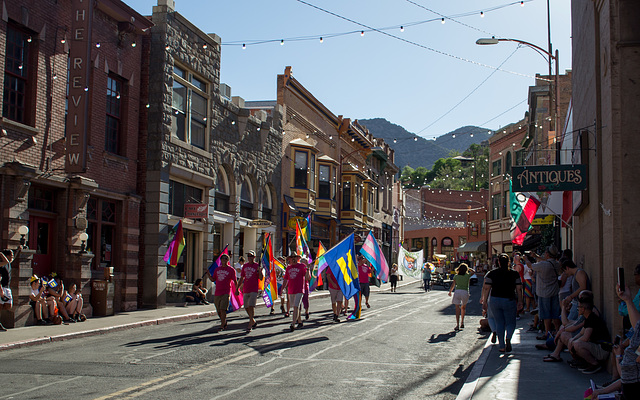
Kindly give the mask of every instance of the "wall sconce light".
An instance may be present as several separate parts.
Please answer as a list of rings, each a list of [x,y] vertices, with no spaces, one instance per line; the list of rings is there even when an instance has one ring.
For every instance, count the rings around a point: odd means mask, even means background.
[[[88,239],[88,234],[85,232],[83,232],[79,235],[80,241],[81,239],[80,252],[78,253],[82,254],[86,253],[85,248],[86,250],[86,243]]]
[[[83,210],[86,208],[90,195],[89,193],[85,193],[83,197],[80,201],[78,208],[78,210]]]
[[[18,232],[21,236],[20,241],[20,249],[26,248],[26,241],[25,237],[29,232],[29,228],[25,225],[23,225],[18,228]]]
[[[24,180],[20,183],[18,183],[16,198],[19,201],[24,201],[25,198],[29,190],[31,184],[28,180]]]

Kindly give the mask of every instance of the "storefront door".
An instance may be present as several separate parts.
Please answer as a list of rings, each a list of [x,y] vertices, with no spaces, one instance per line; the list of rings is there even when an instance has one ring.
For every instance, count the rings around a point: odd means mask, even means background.
[[[32,265],[33,273],[39,276],[47,276],[52,272],[53,262],[53,245],[54,220],[49,218],[31,216],[29,224],[30,228],[29,235],[29,248],[36,251],[33,257]]]

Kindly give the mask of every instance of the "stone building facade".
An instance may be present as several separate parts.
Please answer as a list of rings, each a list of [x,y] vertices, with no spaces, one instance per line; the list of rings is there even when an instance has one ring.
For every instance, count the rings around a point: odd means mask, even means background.
[[[596,302],[609,326],[613,335],[618,334],[622,324],[617,312],[618,303],[615,291],[617,267],[626,269],[626,283],[634,293],[638,290],[632,278],[635,266],[639,263],[640,243],[640,206],[640,186],[636,183],[640,172],[640,163],[634,153],[640,146],[640,116],[639,109],[640,89],[636,83],[640,66],[640,32],[637,28],[640,17],[640,2],[629,0],[604,0],[598,1],[576,0],[572,2],[573,96],[571,152],[573,159],[588,166],[588,189],[582,192],[573,192],[573,241],[575,262],[590,274]]]
[[[3,2],[3,14],[0,23],[0,78],[4,89],[1,120],[0,155],[2,248],[23,247],[12,269],[11,286],[14,298],[14,309],[2,316],[4,326],[23,326],[32,318],[28,301],[30,275],[50,276],[53,271],[62,276],[66,287],[76,284],[85,296],[85,313],[91,315],[92,292],[89,281],[105,279],[105,270],[112,271],[115,289],[110,298],[110,307],[116,310],[129,310],[137,308],[137,258],[141,199],[137,192],[136,182],[138,170],[137,155],[141,119],[146,120],[144,114],[146,101],[140,92],[143,52],[141,42],[152,23],[118,0],[40,2],[33,0]]]
[[[227,245],[234,261],[249,250],[259,250],[264,231],[274,233],[279,214],[282,132],[282,116],[277,109],[270,115],[263,113],[252,114],[240,98],[230,101],[220,94],[220,38],[203,32],[174,10],[172,1],[160,0],[153,9],[149,66],[149,117],[148,140],[144,154],[145,170],[144,248],[140,255],[141,270],[141,303],[146,306],[160,306],[170,297],[174,281],[191,282],[203,276],[212,261]],[[187,245],[177,267],[168,267],[163,259],[170,237],[169,231],[180,219],[183,223]],[[194,216],[185,211],[189,204],[205,206],[206,215]],[[272,221],[272,227],[254,227],[252,221],[259,219]]]

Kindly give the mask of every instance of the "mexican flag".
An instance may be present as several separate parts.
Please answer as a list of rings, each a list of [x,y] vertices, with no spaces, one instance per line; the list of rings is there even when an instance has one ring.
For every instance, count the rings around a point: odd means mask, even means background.
[[[510,209],[511,223],[510,232],[512,243],[518,245],[522,244],[528,231],[531,229],[531,224],[540,205],[540,201],[533,195],[528,196],[524,193],[518,192],[513,192],[510,181]]]

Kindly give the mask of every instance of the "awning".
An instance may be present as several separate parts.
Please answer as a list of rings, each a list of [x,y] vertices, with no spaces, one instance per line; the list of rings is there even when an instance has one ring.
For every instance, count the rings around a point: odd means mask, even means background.
[[[458,252],[472,253],[473,252],[486,252],[487,250],[487,242],[485,241],[477,241],[473,242],[468,242],[458,248]]]
[[[285,202],[290,209],[290,210],[295,212],[296,210],[295,203],[294,199],[290,196],[286,195],[284,195],[284,198]]]

